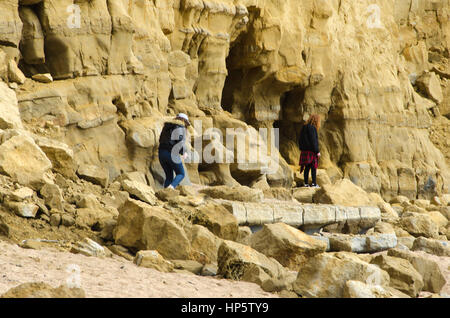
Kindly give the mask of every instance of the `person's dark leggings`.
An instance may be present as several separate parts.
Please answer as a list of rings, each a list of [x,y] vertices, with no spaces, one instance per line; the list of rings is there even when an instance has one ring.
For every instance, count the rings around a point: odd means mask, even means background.
[[[305,166],[304,175],[304,183],[307,184],[308,184],[309,177],[309,173],[311,170],[312,181],[312,185],[316,185],[316,170],[312,164]]]
[[[185,177],[185,173],[181,159],[178,155],[178,163],[174,162],[171,157],[171,152],[167,150],[161,149],[159,151],[159,160],[161,165],[164,170],[166,177],[164,184],[164,189],[171,185],[176,188]],[[174,171],[176,176],[174,177]]]

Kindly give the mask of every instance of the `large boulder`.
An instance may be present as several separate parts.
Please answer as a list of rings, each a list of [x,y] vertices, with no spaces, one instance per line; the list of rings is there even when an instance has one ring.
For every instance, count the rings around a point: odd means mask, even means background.
[[[285,269],[277,261],[262,254],[248,246],[234,242],[225,240],[220,246],[218,252],[218,274],[226,278],[236,280],[244,280],[262,284],[265,280],[273,278],[282,278],[285,274]],[[257,276],[262,277],[261,281],[257,282]],[[259,275],[253,275],[256,271]]]
[[[345,296],[346,283],[351,280],[359,281],[370,284],[385,286],[389,286],[389,275],[378,267],[363,261],[353,254],[345,252],[339,252],[337,253],[325,253],[319,254],[308,260],[299,272],[296,280],[293,286],[296,293],[304,297],[335,298],[341,298]]]
[[[329,184],[323,185],[321,189],[315,193],[313,199],[315,203],[321,203],[338,205],[349,206],[371,206],[373,205],[369,195],[361,188],[356,185],[348,179],[342,179],[333,184]]]
[[[424,286],[423,290],[433,293],[440,293],[442,287],[446,284],[446,280],[436,262],[417,253],[409,251],[396,248],[388,251],[388,256],[390,256],[404,259],[410,262],[413,266],[420,274],[423,278]]]
[[[301,270],[303,263],[309,258],[326,251],[328,245],[323,241],[318,240],[310,236],[295,228],[283,223],[277,223],[275,224],[265,224],[261,230],[253,234],[250,238],[250,246],[254,249],[270,257],[274,258],[284,266],[294,270]]]
[[[422,277],[416,270],[409,261],[401,258],[394,257],[383,255],[379,255],[372,259],[371,263],[377,265],[388,273],[390,277],[390,286],[403,292],[407,294],[412,297],[417,297],[422,289],[424,285]]]
[[[220,204],[209,203],[209,204],[204,205],[197,208],[194,215],[192,217],[192,222],[206,227],[214,234],[219,237],[223,239],[230,240],[236,240],[238,236],[238,223],[236,217]]]
[[[43,185],[49,181],[47,174],[52,167],[52,164],[43,151],[39,148],[31,137],[24,135],[17,135],[12,137],[0,145],[0,172],[9,176],[15,181],[23,185],[29,186],[34,189],[40,189]]]
[[[260,202],[264,197],[263,191],[259,189],[255,189],[244,186],[236,186],[232,187],[226,186],[214,186],[212,187],[208,187],[199,191],[201,193],[203,193],[214,199],[222,199],[234,201],[251,202]]]
[[[137,200],[129,199],[119,210],[118,222],[113,234],[116,244],[124,246],[134,250],[156,250],[166,259],[191,259],[191,246],[188,238],[182,227],[175,222],[175,218],[167,211],[159,207],[153,207]]]
[[[429,238],[437,238],[439,234],[439,229],[438,227],[429,215],[425,214],[411,212],[407,212],[403,214],[399,224],[403,229],[412,235],[416,237],[423,236]]]

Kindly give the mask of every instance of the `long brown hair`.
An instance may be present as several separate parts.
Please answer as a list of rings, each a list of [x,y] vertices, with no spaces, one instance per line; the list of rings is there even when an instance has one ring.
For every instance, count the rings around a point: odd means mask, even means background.
[[[320,116],[317,114],[312,114],[309,118],[306,124],[310,124],[314,126],[317,130],[317,132],[320,128]]]

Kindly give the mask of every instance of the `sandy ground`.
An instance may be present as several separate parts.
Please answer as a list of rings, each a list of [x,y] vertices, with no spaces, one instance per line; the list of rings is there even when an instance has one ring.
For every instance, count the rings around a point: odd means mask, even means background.
[[[266,293],[256,284],[219,279],[179,273],[162,273],[152,269],[141,268],[128,261],[116,256],[102,259],[48,249],[38,250],[23,249],[16,245],[0,240],[0,296],[11,288],[26,282],[44,282],[54,287],[67,283],[72,284],[79,282],[87,297],[92,298],[156,298],[231,298],[252,298],[277,297],[273,294]]]

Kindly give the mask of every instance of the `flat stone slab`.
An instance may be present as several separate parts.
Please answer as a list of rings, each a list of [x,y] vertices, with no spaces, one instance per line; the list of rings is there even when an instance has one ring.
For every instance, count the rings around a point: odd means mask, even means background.
[[[381,212],[379,208],[375,207],[347,207],[322,204],[303,204],[294,202],[270,200],[258,202],[242,202],[216,199],[214,201],[222,205],[237,218],[239,225],[254,226],[282,222],[297,228],[301,227],[304,230],[309,233],[315,232],[324,226],[337,223],[347,222],[360,225],[363,228],[369,228],[374,226],[381,218]]]
[[[383,234],[379,233],[372,235],[352,235],[336,233],[322,233],[324,238],[325,237],[330,241],[330,251],[336,252],[343,251],[351,252],[356,253],[373,253],[382,251],[397,247],[398,240],[395,233]]]

